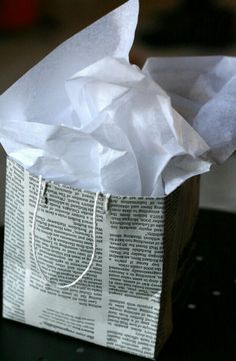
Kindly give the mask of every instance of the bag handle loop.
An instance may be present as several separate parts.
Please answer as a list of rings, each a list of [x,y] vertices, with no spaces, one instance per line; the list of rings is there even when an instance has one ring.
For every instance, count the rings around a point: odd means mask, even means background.
[[[58,284],[54,283],[47,279],[40,265],[37,254],[35,244],[35,238],[36,220],[40,201],[44,194],[45,194],[47,183],[44,179],[43,181],[41,174],[39,177],[39,181],[37,197],[34,212],[32,224],[32,250],[35,263],[42,277],[47,284],[56,288],[60,289],[64,289],[69,288],[77,284],[88,272],[94,260],[96,248],[96,215],[98,199],[100,192],[96,192],[94,200],[93,215],[93,248],[91,257],[89,263],[85,269],[75,280],[70,283],[63,285]],[[110,196],[109,193],[106,197],[105,205],[106,211],[108,206],[108,201]]]

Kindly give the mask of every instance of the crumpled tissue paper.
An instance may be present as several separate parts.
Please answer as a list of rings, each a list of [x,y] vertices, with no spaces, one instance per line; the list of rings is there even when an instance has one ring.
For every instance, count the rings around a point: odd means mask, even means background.
[[[185,73],[183,66],[181,71],[172,74],[173,63],[169,62],[170,76],[166,65],[166,72],[162,72],[160,64],[156,59],[149,60],[143,70],[129,63],[128,56],[133,42],[138,16],[138,0],[130,0],[123,5],[62,44],[21,78],[0,97],[0,140],[8,155],[14,159],[35,175],[42,175],[45,179],[93,191],[128,196],[144,196],[163,197],[171,192],[189,177],[208,171],[213,161],[227,157],[232,151],[233,144],[224,143],[216,144],[219,138],[212,140],[212,120],[212,107],[204,108],[218,93],[213,91],[215,83],[210,81],[208,92],[202,92],[201,88],[204,84],[204,78],[197,90],[199,97],[191,102],[188,92],[194,79],[189,75],[191,69]],[[205,61],[197,69],[199,77],[205,74]],[[202,112],[201,118],[195,117]],[[183,94],[177,89],[184,89]],[[177,101],[182,97],[182,102]]]
[[[180,57],[158,58],[151,58],[147,60],[143,70],[147,74],[159,83],[171,98],[172,105],[180,113],[208,144],[210,148],[208,155],[208,159],[218,163],[224,162],[236,150],[236,58],[227,56],[203,56],[199,57]]]

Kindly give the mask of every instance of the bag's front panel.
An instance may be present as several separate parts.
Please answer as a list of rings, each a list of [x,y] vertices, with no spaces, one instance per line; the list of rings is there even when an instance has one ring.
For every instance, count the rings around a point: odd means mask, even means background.
[[[96,194],[65,186],[49,183],[40,199],[38,209],[35,213],[39,183],[38,177],[34,177],[10,160],[8,160],[5,249],[4,288],[4,316],[39,327],[44,328],[138,355],[153,358],[154,356],[162,282],[164,217],[163,209],[165,201],[150,198],[112,197],[108,200],[100,194],[95,207]],[[91,259],[95,234],[96,252],[90,269],[78,283],[71,287],[59,290],[57,286],[71,283],[85,270]],[[35,255],[32,248],[32,224],[35,217]],[[36,257],[40,268],[36,266]],[[17,179],[14,174],[19,174]],[[20,203],[20,208],[15,205]],[[49,281],[47,284],[43,278]],[[14,293],[14,299],[10,295]]]
[[[127,351],[148,357],[153,358],[154,356],[162,282],[163,248],[164,219],[163,214],[163,200],[156,200],[149,198],[121,198],[113,197],[110,203],[110,211],[107,219],[108,223],[109,234],[107,247],[109,258],[109,297],[107,338],[107,345],[114,348]]]

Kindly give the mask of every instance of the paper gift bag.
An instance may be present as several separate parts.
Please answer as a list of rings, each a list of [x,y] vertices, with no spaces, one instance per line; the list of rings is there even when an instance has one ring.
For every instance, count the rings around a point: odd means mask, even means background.
[[[172,330],[172,304],[175,279],[179,279],[179,264],[191,234],[198,207],[198,178],[192,177],[209,171],[214,156],[211,151],[225,143],[225,137],[208,145],[209,134],[234,135],[232,131],[222,132],[222,128],[209,127],[206,132],[192,122],[188,122],[174,108],[171,103],[172,91],[169,95],[157,84],[160,76],[156,76],[156,61],[152,60],[142,70],[128,62],[128,57],[137,24],[139,0],[130,0],[62,44],[8,89],[0,98],[0,141],[8,156],[7,169],[4,268],[3,316],[7,318],[148,358],[155,357]],[[181,102],[189,109],[200,99],[186,88],[184,94],[188,100],[194,95],[193,102]],[[208,110],[202,118],[201,126],[209,122]],[[200,82],[202,88],[197,87],[197,94],[203,95],[204,82]],[[235,147],[227,141],[228,156]],[[185,75],[181,73],[179,84],[186,84]],[[169,68],[165,74],[167,79],[175,80],[169,73]],[[166,81],[162,79],[162,84],[169,91]],[[164,60],[165,65],[172,67],[171,62]],[[183,89],[175,84],[174,90]]]
[[[46,182],[40,177],[34,176],[9,158],[7,164],[4,267],[3,316],[10,319],[137,355],[153,359],[163,345],[172,328],[172,291],[177,272],[177,265],[183,249],[190,237],[198,206],[198,177],[192,178],[166,198],[140,197],[123,197],[90,192],[68,186]]]

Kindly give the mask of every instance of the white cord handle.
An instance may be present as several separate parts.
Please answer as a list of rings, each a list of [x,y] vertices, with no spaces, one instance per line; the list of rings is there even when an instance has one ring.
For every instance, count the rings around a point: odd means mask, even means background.
[[[39,263],[36,251],[35,242],[35,237],[36,219],[40,200],[44,194],[46,189],[46,185],[47,185],[46,181],[42,179],[42,176],[39,176],[39,181],[37,198],[33,217],[32,226],[32,250],[34,259],[37,267],[41,275],[45,282],[54,287],[60,289],[70,288],[76,284],[86,275],[90,268],[93,262],[95,254],[96,246],[96,214],[98,199],[100,192],[97,192],[95,196],[93,212],[93,249],[92,253],[91,258],[88,265],[85,270],[81,273],[81,275],[72,282],[68,284],[62,285],[49,281],[45,275]],[[109,195],[106,198],[106,204],[108,203]],[[42,192],[41,190],[42,187]]]

